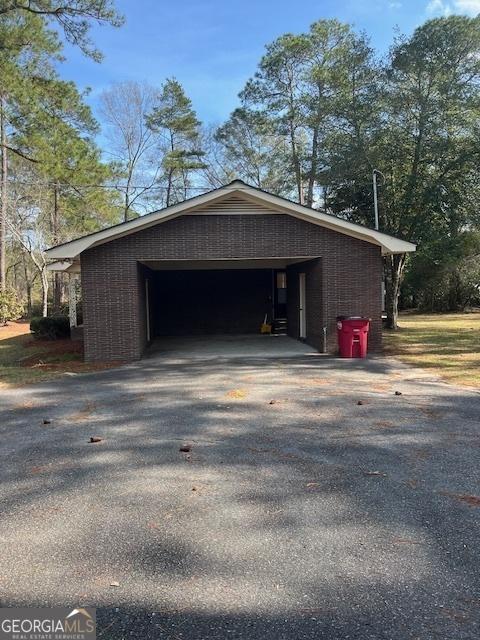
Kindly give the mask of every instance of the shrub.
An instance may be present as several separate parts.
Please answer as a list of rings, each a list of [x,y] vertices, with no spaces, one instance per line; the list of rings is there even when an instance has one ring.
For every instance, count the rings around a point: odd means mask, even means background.
[[[17,293],[12,289],[7,289],[2,292],[0,290],[0,323],[2,324],[19,319],[23,313],[23,306],[18,299]]]
[[[36,339],[48,339],[52,340],[66,338],[70,337],[70,331],[69,318],[64,316],[53,316],[51,317],[42,317],[32,318],[30,325],[30,329]]]
[[[31,305],[31,307],[30,311],[27,317],[30,319],[42,317],[43,311],[43,304],[40,302],[36,302]]]

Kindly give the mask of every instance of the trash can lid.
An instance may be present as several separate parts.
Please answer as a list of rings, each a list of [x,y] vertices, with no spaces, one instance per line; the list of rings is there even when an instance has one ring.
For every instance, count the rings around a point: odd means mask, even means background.
[[[336,319],[337,321],[354,320],[366,320],[370,321],[370,318],[365,317],[361,316],[349,316],[339,315],[341,316],[337,316]]]

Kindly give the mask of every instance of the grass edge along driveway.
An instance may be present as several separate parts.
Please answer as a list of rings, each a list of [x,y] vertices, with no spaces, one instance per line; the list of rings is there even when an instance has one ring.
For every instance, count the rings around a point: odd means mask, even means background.
[[[384,331],[384,342],[385,354],[394,356],[404,363],[430,370],[448,382],[459,385],[480,388],[480,311],[470,313],[442,314],[420,314],[406,313],[400,315],[398,331]]]

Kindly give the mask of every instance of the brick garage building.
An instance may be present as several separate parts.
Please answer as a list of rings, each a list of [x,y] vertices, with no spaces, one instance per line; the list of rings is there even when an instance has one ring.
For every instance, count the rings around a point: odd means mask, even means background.
[[[382,255],[416,250],[412,244],[277,197],[235,180],[226,186],[167,208],[52,248],[46,254],[55,261],[49,268],[81,275],[85,350],[86,361],[136,360],[140,358],[148,345],[156,336],[234,333],[238,334],[257,333],[264,317],[294,338],[302,339],[320,351],[336,352],[336,316],[341,315],[361,315],[371,317],[370,350],[378,350],[381,344],[381,311]]]

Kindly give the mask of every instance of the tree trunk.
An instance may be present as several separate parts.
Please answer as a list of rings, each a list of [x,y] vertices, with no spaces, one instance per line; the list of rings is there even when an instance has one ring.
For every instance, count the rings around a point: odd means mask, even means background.
[[[125,196],[124,201],[125,199],[124,208],[124,222],[128,222],[129,202],[129,196],[128,191],[129,187],[127,182],[127,186],[125,192]]]
[[[322,104],[323,88],[321,84],[318,85],[317,108],[317,120],[314,128],[312,142],[310,172],[307,191],[306,206],[313,208],[314,189],[317,176],[318,164],[319,143],[320,129],[320,124],[322,120],[322,110],[321,106]]]
[[[48,290],[49,286],[48,281],[48,273],[45,266],[41,272],[42,296],[42,314],[45,318],[48,314]]]
[[[173,177],[173,171],[171,168],[168,173],[167,187],[166,196],[166,207],[170,206]]]
[[[8,175],[7,152],[7,144],[4,97],[0,97],[0,124],[1,158],[0,182],[1,196],[0,221],[0,290],[3,291],[6,289],[6,232],[7,210],[7,183]]]
[[[131,204],[130,199],[130,192],[133,175],[133,167],[130,161],[128,165],[128,169],[127,182],[125,187],[124,206],[124,222],[127,222],[129,218],[129,213]]]
[[[291,137],[292,158],[294,166],[294,171],[296,179],[299,204],[304,204],[303,182],[302,178],[300,162],[298,155],[295,137],[295,133],[291,127],[291,132],[290,139]]]
[[[325,214],[328,214],[328,206],[327,202],[328,198],[328,190],[327,186],[324,186],[323,189],[323,210]]]
[[[385,274],[386,296],[386,302],[387,328],[395,330],[398,328],[398,305],[400,294],[400,290],[403,278],[405,263],[405,254],[399,254],[385,257]]]
[[[24,252],[22,252],[22,263],[25,281],[26,292],[27,306],[27,317],[31,317],[32,309],[32,284],[29,277],[26,257]]]
[[[53,198],[53,206],[51,220],[51,226],[52,240],[54,245],[59,242],[59,200],[58,185],[54,185]],[[58,271],[53,274],[53,310],[54,314],[59,314],[61,310],[62,294],[62,280],[61,275]]]
[[[314,187],[316,178],[317,166],[318,142],[318,127],[315,127],[313,135],[311,164],[307,190],[307,195],[305,204],[309,207],[313,207],[313,201]]]

